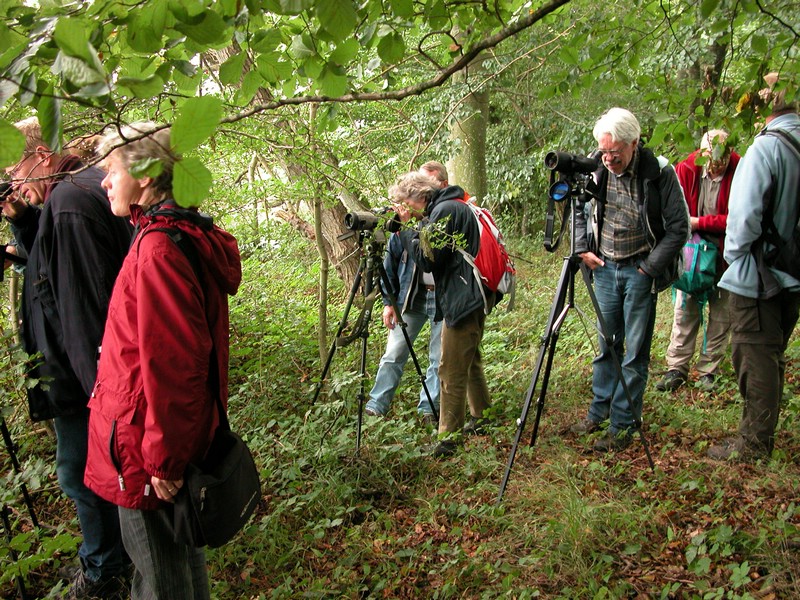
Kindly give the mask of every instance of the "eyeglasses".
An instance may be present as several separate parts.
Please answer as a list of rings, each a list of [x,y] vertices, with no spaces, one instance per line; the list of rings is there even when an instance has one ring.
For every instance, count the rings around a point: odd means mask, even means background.
[[[601,156],[605,155],[609,155],[613,158],[617,158],[623,154],[624,150],[607,150],[599,149],[598,147],[597,151]]]

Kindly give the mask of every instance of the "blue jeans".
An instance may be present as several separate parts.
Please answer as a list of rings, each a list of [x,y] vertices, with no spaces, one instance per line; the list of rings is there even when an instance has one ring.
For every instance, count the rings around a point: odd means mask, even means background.
[[[126,573],[129,561],[123,547],[117,507],[99,497],[86,486],[83,481],[88,449],[88,409],[77,415],[64,417],[55,417],[54,422],[57,438],[56,463],[56,472],[60,486],[66,495],[75,502],[83,540],[78,555],[83,568],[89,578],[94,581]]]
[[[365,406],[380,415],[386,415],[401,379],[404,368],[411,355],[400,326],[396,325],[389,333],[386,350],[380,361],[373,388],[369,394],[370,398]],[[440,383],[438,372],[441,354],[441,343],[442,321],[435,322],[435,292],[426,292],[425,311],[407,310],[402,317],[407,326],[406,331],[412,344],[416,339],[425,323],[430,321],[430,341],[428,351],[428,367],[426,372],[425,383],[432,401],[438,413],[439,409]],[[432,412],[424,389],[421,386],[418,412],[428,415]]]
[[[650,276],[640,273],[635,265],[619,265],[606,259],[605,265],[594,270],[594,290],[608,330],[609,341],[613,341],[616,354],[621,363],[622,373],[630,395],[629,400],[620,382],[610,348],[601,335],[599,341],[599,355],[593,360],[593,398],[588,415],[589,419],[599,423],[609,418],[611,434],[628,429],[638,429],[641,425],[643,397],[648,377],[651,344],[655,320],[657,295],[653,291],[653,280]]]

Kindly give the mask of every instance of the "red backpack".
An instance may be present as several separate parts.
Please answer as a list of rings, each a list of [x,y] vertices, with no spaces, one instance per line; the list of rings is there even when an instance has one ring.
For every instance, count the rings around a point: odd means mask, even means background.
[[[480,238],[478,254],[474,257],[461,248],[457,249],[472,267],[476,278],[480,285],[482,296],[484,285],[492,291],[499,292],[503,294],[513,294],[516,281],[516,270],[502,240],[503,236],[497,227],[489,211],[474,204],[462,200],[472,211],[478,223]],[[485,311],[488,315],[488,304],[484,295]]]

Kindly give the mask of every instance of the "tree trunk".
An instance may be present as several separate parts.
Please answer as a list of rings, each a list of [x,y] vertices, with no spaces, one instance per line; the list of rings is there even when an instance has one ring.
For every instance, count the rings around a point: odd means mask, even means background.
[[[465,83],[464,89],[467,93],[454,113],[455,117],[451,127],[451,136],[456,142],[456,153],[452,158],[449,165],[450,181],[462,187],[477,200],[479,204],[483,204],[487,194],[486,153],[486,135],[489,116],[489,92],[485,86],[478,88],[482,69],[479,58],[469,66],[459,78]]]

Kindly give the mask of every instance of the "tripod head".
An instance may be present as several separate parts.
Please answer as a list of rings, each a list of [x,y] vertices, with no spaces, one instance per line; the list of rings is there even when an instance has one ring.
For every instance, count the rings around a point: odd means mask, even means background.
[[[563,236],[568,221],[572,223],[571,240],[574,245],[574,214],[579,210],[583,210],[586,203],[593,199],[599,199],[597,186],[593,178],[593,174],[599,166],[598,154],[594,153],[588,157],[580,156],[563,152],[549,152],[545,158],[545,166],[551,170],[548,197],[548,207],[546,216],[544,242],[545,249],[550,252],[555,252]],[[556,205],[563,203],[564,207],[561,212],[561,227],[555,239],[553,239]],[[575,254],[573,248],[570,254]],[[560,177],[556,180],[557,172]]]

